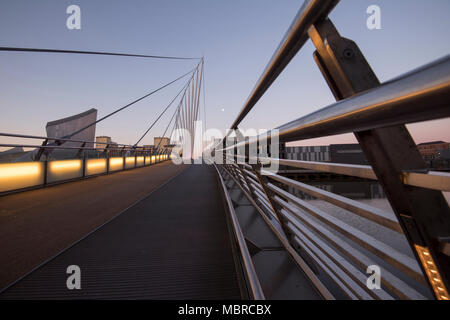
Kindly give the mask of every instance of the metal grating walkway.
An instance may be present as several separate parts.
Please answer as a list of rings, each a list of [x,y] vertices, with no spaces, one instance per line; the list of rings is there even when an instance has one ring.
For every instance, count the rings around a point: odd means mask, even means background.
[[[237,299],[241,298],[223,206],[214,168],[204,165],[193,165],[178,176],[123,213],[118,217],[12,286],[0,295],[0,299]],[[66,270],[69,265],[78,265],[81,269],[81,290],[68,290],[66,286],[67,275]]]

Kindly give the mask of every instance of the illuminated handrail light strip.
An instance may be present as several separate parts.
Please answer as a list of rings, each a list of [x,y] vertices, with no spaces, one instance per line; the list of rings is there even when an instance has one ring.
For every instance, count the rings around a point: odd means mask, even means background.
[[[0,164],[0,192],[7,192],[13,190],[36,186],[44,183],[44,164],[41,162],[25,162],[21,163],[12,163]]]
[[[123,158],[110,158],[110,165],[116,165],[123,164]]]
[[[90,160],[88,161],[86,165],[87,169],[91,169],[106,168],[106,161],[103,159],[99,159],[101,160],[94,160],[96,161]]]
[[[140,157],[136,157],[136,166],[141,166],[145,165],[145,157],[143,156],[138,156]]]
[[[415,247],[427,276],[430,282],[434,292],[438,300],[449,300],[449,295],[433,259],[428,249],[428,248],[420,246],[416,244]]]
[[[86,175],[92,175],[104,173],[106,172],[107,164],[107,160],[105,159],[88,159],[90,160],[86,160]]]
[[[47,182],[50,183],[82,177],[83,173],[82,171],[83,167],[83,160],[60,160],[58,161],[52,161],[48,163]]]
[[[35,176],[41,174],[41,167],[39,163],[35,163],[29,162],[31,163],[24,163],[4,164],[0,165],[0,181],[4,179],[16,178],[28,176]]]
[[[80,169],[82,164],[81,160],[65,160],[61,161],[53,161],[49,163],[49,169],[52,171],[58,172],[65,171],[74,170],[78,170]]]
[[[109,162],[109,172],[124,170],[124,163],[129,164],[131,169],[135,161],[139,166],[144,165],[148,165],[170,158],[166,153],[162,155],[127,157],[117,157],[106,159],[87,159],[84,161],[80,159],[60,160],[48,161],[47,183],[51,183],[55,182],[80,178],[83,176],[83,166],[87,169],[84,173],[87,176],[106,173],[108,160]],[[45,162],[34,161],[36,162],[25,162],[0,164],[0,193],[12,191],[45,184],[44,173]]]
[[[109,170],[111,171],[115,171],[122,170],[123,168],[124,163],[124,159],[121,157],[117,157],[115,158],[110,158],[109,161]]]

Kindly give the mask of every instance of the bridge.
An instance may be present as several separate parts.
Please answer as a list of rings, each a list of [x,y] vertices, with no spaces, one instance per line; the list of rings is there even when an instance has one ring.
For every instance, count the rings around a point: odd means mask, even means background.
[[[0,230],[1,242],[0,299],[352,299],[356,300],[427,299],[448,300],[450,269],[450,210],[443,192],[450,192],[450,174],[429,171],[405,125],[411,123],[450,117],[450,55],[388,82],[381,84],[356,43],[341,36],[328,16],[339,1],[307,0],[301,8],[231,127],[235,131],[202,151],[207,157],[199,164],[175,164],[170,160],[191,159],[194,153],[195,122],[198,118],[204,66],[202,57],[193,70],[68,136],[55,137],[0,133],[1,136],[41,142],[26,144],[4,144],[0,146],[34,148],[33,161],[0,164]],[[336,99],[336,103],[283,125],[263,135],[245,138],[238,126],[310,38],[315,47],[314,59]],[[178,130],[180,143],[189,145],[189,150],[158,146],[150,150],[138,145],[108,145],[101,148],[89,146],[94,142],[73,139],[74,135],[150,96],[155,92],[185,77],[189,80],[163,112],[179,101],[165,132]],[[327,191],[271,170],[273,165],[350,176],[379,182],[387,196],[392,213]],[[332,135],[353,132],[369,162],[369,166],[284,159],[277,155],[285,143]],[[81,289],[69,290],[67,268],[74,265],[81,269]],[[71,150],[77,155],[70,159],[56,159],[53,155],[60,150]],[[51,53],[108,54],[97,52],[73,52],[41,49]],[[311,202],[299,197],[299,192],[318,200]],[[9,51],[40,51],[31,49],[0,48]],[[405,244],[402,248],[391,242],[392,237]],[[325,209],[340,210],[340,215]]]

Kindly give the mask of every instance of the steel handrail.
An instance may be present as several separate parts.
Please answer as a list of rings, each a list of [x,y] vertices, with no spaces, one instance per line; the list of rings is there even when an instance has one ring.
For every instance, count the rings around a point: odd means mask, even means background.
[[[345,257],[364,269],[375,262],[364,253],[357,250],[329,231],[334,227],[327,224],[328,228],[312,219],[314,215],[322,212],[318,209],[311,206],[297,197],[269,183],[267,187],[277,194],[274,198],[282,207],[281,212],[284,218],[288,220],[287,226],[295,225],[295,229],[291,229],[295,236],[304,239],[303,235],[297,233],[298,227],[298,223],[302,222],[308,229],[319,233],[323,241],[337,247]],[[415,266],[414,261],[379,241],[372,239],[375,243],[369,242],[368,251],[378,256],[382,259],[387,259],[392,266],[416,281],[420,282],[424,281]],[[383,267],[383,285],[397,296],[406,299],[427,299],[421,293]],[[223,167],[228,175],[234,180],[244,193],[249,200],[261,214],[264,218],[262,206],[257,204],[248,192],[244,191],[244,182],[236,176],[224,166]],[[348,228],[344,226],[344,235],[349,236],[349,231],[354,238],[353,233],[358,234],[360,238],[355,240],[366,242],[370,237],[366,238],[365,234],[352,227]],[[378,210],[363,205],[358,209],[362,209],[371,214],[375,213],[379,214]],[[380,292],[375,295],[375,299],[388,299],[390,295]],[[298,211],[298,204],[307,205],[307,210]],[[344,267],[340,266],[341,270],[348,274],[352,271]],[[290,179],[284,178],[281,183],[286,186],[290,184],[285,182]],[[348,202],[348,199],[339,196],[338,200]],[[338,255],[337,253],[331,252],[325,252],[326,256],[328,254]],[[329,193],[325,193],[326,196],[336,196]],[[332,277],[338,284],[346,281],[338,281]],[[351,201],[351,204],[359,206],[356,202]],[[380,251],[379,249],[374,251],[376,247],[385,249]],[[290,202],[282,201],[280,196]],[[322,263],[321,266],[325,266],[328,271],[329,267]],[[374,223],[379,223],[378,219],[374,219]],[[362,291],[356,287],[351,290],[357,290]],[[328,216],[323,212],[322,217]],[[270,220],[266,220],[270,227]],[[359,286],[365,290],[365,286]],[[274,178],[272,174],[269,178]],[[333,271],[339,270],[339,267]],[[355,213],[352,209],[350,212]]]
[[[34,139],[44,140],[53,141],[75,142],[80,143],[87,143],[100,144],[107,145],[112,143],[103,142],[89,141],[63,138],[51,137],[44,136],[28,135],[19,134],[7,133],[0,133],[0,136],[11,137],[21,138]],[[133,147],[133,145],[121,144],[117,143],[118,147],[119,146]]]
[[[360,165],[325,162],[320,162],[297,160],[260,157],[259,160],[269,162],[276,162],[280,165],[298,168],[313,170],[361,178],[365,179],[378,180],[371,166],[365,165]],[[407,171],[401,171],[399,174],[399,179],[406,185],[414,186],[441,191],[450,192],[450,173],[434,171],[415,172]],[[265,171],[269,176],[272,172]]]
[[[218,151],[230,150],[234,148],[243,148],[247,145],[254,144],[264,139],[269,139],[277,137],[283,142],[287,142],[353,132],[358,132],[366,130],[402,124],[432,120],[450,117],[449,99],[450,95],[450,54],[440,59],[397,78],[382,84],[378,87],[333,104],[320,110],[285,124],[276,128],[279,133],[267,133],[219,150]]]
[[[255,201],[251,195],[245,190],[243,186],[235,176],[225,166],[221,166],[224,170],[237,185],[240,189],[257,211],[280,241],[284,247],[297,264],[302,270],[305,274],[310,280],[318,291],[325,299],[330,300],[334,300],[335,298],[331,292],[325,286],[314,272],[298,253],[291,245],[285,235],[280,232],[281,230],[268,218],[266,214]],[[220,172],[217,173],[221,174]]]
[[[81,150],[97,150],[101,151],[108,150],[130,151],[132,147],[120,148],[116,148],[108,147],[107,149],[103,147],[98,148],[92,147],[83,147],[65,146],[61,146],[41,145],[37,145],[17,144],[0,144],[0,147],[8,147],[15,148],[13,147],[33,148],[56,149],[60,149]],[[143,150],[139,150],[137,151],[141,151]]]
[[[327,17],[329,14],[339,2],[339,0],[306,0],[298,12],[292,23],[265,69],[258,81],[256,85],[236,119],[230,128],[235,129],[250,111],[292,59],[308,40],[308,29],[315,23]]]
[[[450,117],[450,55],[387,82],[381,84],[355,43],[341,36],[327,17],[338,1],[306,0],[285,36],[231,127],[234,131],[308,39],[312,39],[317,50],[314,54],[314,58],[334,95],[339,102],[285,124],[267,133],[242,141],[242,134],[236,133],[237,139],[227,139],[233,131],[229,131],[222,141],[212,148],[224,159],[225,163],[222,167],[240,187],[258,211],[263,212],[257,185],[247,177],[239,158],[253,159],[250,146],[263,142],[263,146],[302,140],[353,132],[357,136],[368,159],[374,167],[345,167],[339,164],[321,164],[321,171],[344,171],[350,175],[354,172],[372,179],[378,177],[387,194],[396,216],[414,254],[416,261],[391,249],[378,240],[342,223],[339,219],[331,218],[317,208],[268,182],[267,178],[258,180],[269,199],[270,207],[280,219],[285,235],[295,235],[295,240],[300,240],[300,247],[322,250],[332,261],[336,256],[327,245],[321,246],[322,240],[299,225],[292,227],[299,218],[316,232],[322,227],[314,221],[319,220],[378,256],[416,281],[427,283],[433,291],[434,298],[448,300],[448,261],[441,254],[447,245],[448,223],[448,205],[440,191],[450,189],[450,175],[428,171],[412,139],[408,134],[405,124],[439,119]],[[325,230],[320,230],[320,234],[335,247],[337,243],[348,258],[364,269],[369,261],[360,251],[354,250]],[[295,185],[341,206],[355,209],[361,215],[367,215],[378,222],[382,222],[373,210],[361,209],[353,202],[300,185]],[[394,276],[388,288],[400,298],[425,298]],[[264,156],[252,168],[256,174],[267,162],[268,152],[262,152]],[[320,166],[316,163],[299,161],[284,164],[302,167]],[[345,279],[334,272],[341,272],[325,262],[328,274],[334,273],[340,282]],[[365,298],[352,288],[351,280],[347,284],[350,297]],[[421,204],[430,200],[430,210]],[[325,261],[313,254],[313,261]],[[391,229],[398,231],[398,225],[391,224]],[[316,220],[308,220],[309,214]],[[422,224],[421,229],[413,222]],[[352,274],[349,269],[342,271]],[[227,160],[232,157],[231,165]]]
[[[227,191],[223,180],[216,166],[214,165],[217,172],[221,187],[223,191],[233,227],[235,236],[239,247],[246,276],[248,280],[251,292],[254,300],[265,300],[264,293],[259,280],[252,260],[243,234],[236,216],[232,202],[230,197]]]

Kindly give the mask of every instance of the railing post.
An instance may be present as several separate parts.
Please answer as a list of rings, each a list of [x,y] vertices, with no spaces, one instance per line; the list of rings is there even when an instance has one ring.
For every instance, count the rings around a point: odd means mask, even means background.
[[[106,174],[109,174],[109,149],[108,151],[109,144],[106,144],[105,149],[104,147],[103,153],[105,154],[106,162]],[[97,146],[96,147],[97,149]]]
[[[82,178],[85,178],[86,174],[86,155],[84,152],[83,157],[82,163],[83,169],[82,174]]]
[[[448,292],[450,272],[450,258],[441,251],[442,240],[450,235],[450,210],[442,192],[404,185],[401,178],[402,170],[421,171],[426,171],[426,165],[405,125],[355,132],[357,138],[379,181],[382,186],[423,271],[437,299],[449,299]],[[314,58],[337,100],[345,99],[362,91],[378,86],[380,82],[357,46],[353,41],[341,37],[330,20],[327,19],[312,26],[309,30],[309,35],[317,50],[314,54]]]
[[[44,163],[43,181],[43,186],[46,186],[47,185],[47,181],[48,167],[48,157],[46,157]]]
[[[222,151],[223,165],[224,165],[228,164],[226,162],[227,151],[225,150],[226,146],[226,138],[227,140],[226,136],[222,141]]]
[[[45,139],[42,143],[42,147],[38,149],[38,151],[35,156],[34,159],[36,161],[40,161],[41,156],[45,153],[45,149],[44,146],[47,146],[48,143],[48,139]]]

